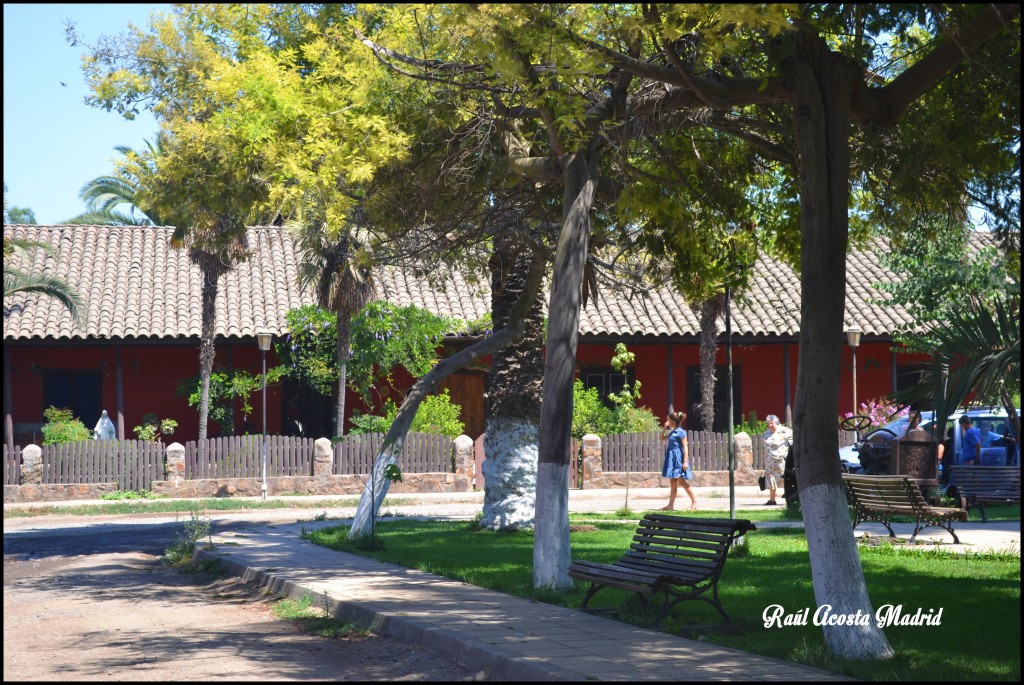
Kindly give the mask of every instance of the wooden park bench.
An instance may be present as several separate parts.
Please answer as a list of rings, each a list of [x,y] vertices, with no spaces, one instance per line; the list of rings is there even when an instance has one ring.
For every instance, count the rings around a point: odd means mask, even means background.
[[[956,544],[960,542],[953,528],[953,521],[964,521],[968,518],[966,509],[957,507],[942,507],[930,505],[924,497],[915,481],[905,476],[881,476],[850,474],[841,474],[849,503],[854,509],[855,515],[854,528],[861,523],[871,521],[882,523],[888,530],[891,537],[896,537],[889,521],[890,517],[896,515],[908,516],[915,519],[915,528],[910,540],[912,544],[921,530],[928,527],[941,527],[951,534]]]
[[[569,569],[569,576],[592,583],[581,605],[582,611],[598,591],[606,587],[620,588],[634,592],[645,599],[656,593],[664,594],[664,601],[651,625],[656,628],[677,603],[689,600],[703,601],[716,607],[728,626],[735,627],[718,598],[718,583],[732,543],[747,532],[757,530],[749,520],[692,518],[663,514],[647,514],[640,522],[629,549],[619,560],[609,565],[579,560],[572,563]]]
[[[981,511],[983,523],[988,521],[984,508],[984,504],[1021,503],[1021,470],[1019,466],[982,466],[954,465],[950,467],[951,473],[947,494],[960,498],[963,507],[968,511],[975,506]]]

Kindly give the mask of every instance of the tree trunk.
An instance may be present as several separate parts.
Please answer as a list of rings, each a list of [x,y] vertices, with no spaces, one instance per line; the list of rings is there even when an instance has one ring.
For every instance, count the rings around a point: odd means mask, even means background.
[[[485,489],[481,527],[498,530],[528,529],[534,526],[541,391],[544,367],[543,336],[543,301],[538,293],[524,321],[524,336],[493,355],[485,393],[485,459],[483,466]],[[505,327],[512,306],[525,289],[530,256],[520,242],[498,236],[491,261],[491,300],[493,329],[498,331]]]
[[[699,413],[701,430],[710,431],[714,430],[715,412],[714,397],[716,381],[717,325],[717,319],[721,312],[721,297],[715,296],[701,303],[699,307],[691,308],[700,319],[701,334],[699,355],[700,359],[700,398]]]
[[[200,270],[203,275],[201,322],[201,337],[199,355],[200,377],[201,389],[199,407],[199,429],[198,438],[201,442],[207,438],[207,430],[210,396],[210,382],[215,359],[216,303],[218,292],[218,283],[221,270],[210,264],[211,258],[205,255],[199,261]]]
[[[341,438],[344,434],[345,405],[347,378],[347,361],[349,354],[350,331],[351,317],[348,312],[339,310],[336,315],[337,337],[337,360],[339,375],[337,390],[336,417],[335,436]]]
[[[846,277],[845,262],[848,238],[850,136],[849,98],[855,72],[817,40],[787,61],[794,95],[793,107],[798,149],[801,208],[801,279],[802,283],[800,345],[794,423],[795,459],[817,605],[831,605],[833,614],[858,614],[869,616],[864,625],[823,626],[825,641],[832,654],[841,658],[874,659],[894,656],[884,633],[876,626],[841,481],[836,423],[843,334]]]
[[[598,154],[593,146],[572,155],[566,164],[563,203],[563,224],[555,259],[548,312],[548,327],[541,416],[534,552],[534,587],[568,591],[573,586],[567,571],[571,561],[568,513],[568,473],[573,405],[573,387],[583,272],[587,256],[590,231],[590,213],[598,183]]]
[[[388,491],[390,483],[384,475],[388,465],[395,464],[404,444],[404,439],[421,402],[431,392],[448,376],[472,362],[495,352],[523,335],[525,318],[540,290],[547,262],[547,255],[533,253],[525,287],[522,295],[511,310],[508,323],[504,328],[450,357],[442,360],[429,372],[413,385],[402,404],[385,438],[358,506],[348,538],[355,539],[369,535],[371,523]]]

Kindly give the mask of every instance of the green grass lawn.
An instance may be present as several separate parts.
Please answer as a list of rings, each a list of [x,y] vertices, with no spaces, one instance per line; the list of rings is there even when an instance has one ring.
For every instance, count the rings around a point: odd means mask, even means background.
[[[941,626],[890,626],[884,630],[898,656],[886,662],[835,662],[826,653],[821,628],[813,625],[765,629],[762,614],[769,605],[781,604],[788,613],[816,608],[803,529],[775,528],[748,533],[746,544],[731,554],[720,583],[720,597],[725,608],[744,631],[741,636],[709,633],[701,639],[759,654],[810,665],[869,680],[1020,680],[1020,556],[1009,554],[961,554],[943,551],[906,550],[886,544],[877,547],[861,546],[862,564],[874,607],[901,604],[906,611],[942,609]],[[434,521],[396,520],[377,523],[376,531],[383,548],[374,552],[355,548],[344,539],[348,528],[340,525],[307,534],[317,544],[419,569],[502,592],[571,607],[579,607],[585,588],[579,582],[573,593],[535,592],[532,587],[532,532],[498,532],[479,530],[474,523]],[[572,557],[608,563],[617,559],[627,547],[640,515],[634,514],[632,523],[622,524],[593,515],[575,514],[572,518]],[[672,633],[682,626],[720,622],[716,610],[701,602],[683,602],[662,627]],[[590,602],[593,607],[637,607],[630,593],[605,588]],[[627,611],[620,619],[637,621],[639,611]],[[781,509],[762,514],[761,518],[786,515]],[[717,512],[700,512],[711,517]]]

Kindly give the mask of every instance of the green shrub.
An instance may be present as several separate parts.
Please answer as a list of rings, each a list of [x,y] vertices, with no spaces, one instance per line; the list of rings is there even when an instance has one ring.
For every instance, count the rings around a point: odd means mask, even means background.
[[[606,406],[600,398],[596,388],[585,389],[581,380],[577,379],[574,383],[573,390],[573,411],[571,433],[573,437],[579,440],[586,434],[604,435],[615,432],[613,428],[615,421],[612,409]]]
[[[452,402],[447,388],[443,393],[426,397],[419,406],[410,428],[410,432],[434,433],[456,438],[464,432],[464,423],[460,420],[461,406]],[[351,420],[353,427],[351,432],[355,434],[376,432],[385,433],[389,430],[400,408],[392,401],[388,400],[384,406],[385,416],[367,415],[356,412]]]
[[[142,425],[136,426],[133,430],[139,440],[146,441],[160,441],[163,436],[172,435],[179,423],[172,419],[166,419],[160,420],[155,413],[148,413],[143,416]]]
[[[759,420],[755,411],[751,411],[748,415],[745,421],[734,427],[734,433],[744,432],[753,437],[764,434],[767,430],[767,421],[763,420]]]
[[[52,406],[43,411],[45,422],[41,429],[44,437],[43,444],[45,445],[66,443],[92,439],[94,434],[78,419],[74,417],[71,409],[57,408]]]

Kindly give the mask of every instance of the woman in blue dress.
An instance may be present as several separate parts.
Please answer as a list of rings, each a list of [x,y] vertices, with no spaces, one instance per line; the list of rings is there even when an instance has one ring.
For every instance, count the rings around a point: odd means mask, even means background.
[[[669,479],[670,485],[670,492],[668,505],[662,508],[663,512],[674,510],[679,484],[683,487],[691,501],[690,509],[694,510],[698,508],[695,495],[688,481],[688,477],[692,477],[692,472],[689,468],[686,431],[680,426],[686,420],[686,414],[682,412],[670,412],[661,433],[661,440],[667,441],[662,476]]]

